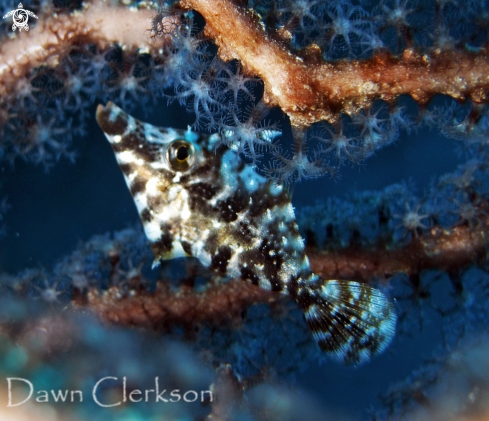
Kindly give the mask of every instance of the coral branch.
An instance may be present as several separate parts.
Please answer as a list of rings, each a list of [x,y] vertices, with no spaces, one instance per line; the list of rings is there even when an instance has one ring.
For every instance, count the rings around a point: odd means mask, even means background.
[[[188,333],[203,323],[216,326],[228,323],[235,323],[240,319],[242,312],[255,303],[277,303],[284,297],[238,280],[214,285],[199,294],[193,287],[183,287],[177,292],[172,291],[167,282],[160,282],[154,293],[133,291],[127,295],[121,295],[120,288],[112,287],[106,291],[93,289],[86,296],[80,296],[74,299],[75,306],[89,308],[105,320],[117,324],[135,326],[167,331],[176,326],[184,327]],[[358,281],[369,282],[375,279],[386,279],[398,273],[404,273],[410,277],[420,275],[423,270],[436,269],[453,273],[479,261],[485,256],[489,241],[484,233],[489,229],[489,217],[486,212],[477,226],[465,225],[443,230],[437,225],[424,235],[412,238],[408,244],[401,248],[390,250],[386,247],[380,247],[376,249],[362,249],[354,246],[340,250],[320,250],[309,248],[308,255],[313,271],[326,279],[354,279]]]
[[[420,104],[426,104],[436,94],[446,94],[460,101],[470,100],[478,104],[487,104],[489,87],[489,56],[486,47],[472,53],[463,49],[434,49],[424,54],[410,47],[399,58],[386,51],[377,53],[371,59],[330,62],[323,62],[318,46],[312,46],[298,54],[293,52],[280,40],[267,32],[254,13],[227,0],[185,0],[181,5],[196,10],[206,18],[206,34],[218,44],[220,57],[225,60],[238,59],[247,73],[262,78],[265,87],[264,100],[271,106],[278,106],[289,116],[293,126],[303,128],[319,121],[337,122],[342,112],[352,115],[369,106],[378,98],[392,104],[401,95],[410,95]],[[3,60],[0,70],[0,94],[4,95],[20,89],[24,82],[22,77],[34,68],[45,64],[55,67],[61,54],[74,42],[93,43],[103,48],[116,42],[128,49],[141,49],[157,54],[162,44],[151,42],[145,34],[155,13],[147,9],[138,10],[114,6],[102,1],[89,4],[84,12],[68,15],[45,12],[43,17],[31,32],[5,42],[0,50]]]
[[[308,126],[323,119],[332,122],[338,121],[341,110],[351,115],[368,106],[376,99],[382,99],[392,104],[402,94],[410,95],[421,104],[425,104],[436,94],[447,94],[458,100],[472,99],[475,103],[487,103],[489,83],[489,58],[486,48],[476,53],[454,50],[435,50],[428,55],[407,48],[401,58],[397,58],[388,53],[379,53],[367,60],[340,61],[333,63],[322,63],[319,50],[312,47],[300,57],[292,53],[281,41],[274,39],[267,33],[254,14],[226,0],[186,0],[183,5],[196,10],[206,18],[206,34],[214,40],[219,48],[219,55],[224,60],[239,59],[247,73],[260,77],[265,83],[264,99],[271,106],[279,106],[289,117],[295,127]]]
[[[489,217],[487,212],[480,218],[479,223],[475,226],[468,225],[456,226],[450,229],[444,229],[438,226],[433,227],[429,232],[418,237],[413,236],[409,243],[401,248],[392,250],[385,247],[380,247],[376,249],[362,249],[353,246],[345,249],[328,251],[307,250],[312,269],[317,273],[327,279],[354,279],[366,282],[374,278],[381,279],[388,278],[397,273],[404,273],[410,277],[420,275],[423,270],[434,269],[455,273],[472,264],[480,262],[485,257],[489,241],[485,233],[489,228]]]
[[[159,282],[155,293],[141,292],[137,294],[134,290],[131,295],[121,296],[119,288],[113,287],[106,291],[102,292],[96,289],[91,290],[86,297],[75,298],[74,303],[77,307],[88,307],[106,321],[117,324],[148,328],[159,331],[170,331],[177,326],[182,327],[188,332],[192,332],[199,326],[206,323],[216,326],[231,323],[235,323],[249,306],[259,303],[266,303],[271,304],[284,298],[279,295],[240,281],[232,281],[228,283],[212,286],[201,293],[197,293],[192,287],[183,287],[177,292],[172,291],[167,282]]]
[[[76,307],[89,309],[105,320],[111,323],[148,328],[159,331],[170,331],[176,326],[184,328],[186,332],[193,332],[201,324],[216,326],[239,323],[244,312],[251,306],[258,303],[277,304],[285,298],[280,295],[237,280],[226,283],[219,282],[210,284],[203,292],[197,292],[193,286],[183,285],[176,291],[172,289],[168,281],[159,281],[154,292],[135,289],[126,294],[118,287],[112,287],[105,291],[95,288],[84,294],[77,295],[73,302]],[[424,270],[436,269],[452,273],[456,273],[473,264],[479,263],[485,258],[489,240],[485,234],[489,229],[489,203],[481,202],[477,207],[478,220],[476,225],[467,223],[444,229],[437,225],[419,235],[413,235],[410,241],[402,247],[392,249],[392,246],[380,245],[375,248],[362,248],[356,245],[341,249],[321,250],[315,247],[309,247],[307,251],[312,270],[325,279],[341,279],[371,282],[375,279],[388,279],[396,274],[403,273],[410,277],[420,276]]]
[[[139,10],[113,6],[108,2],[100,1],[87,4],[86,10],[81,13],[65,14],[56,14],[51,10],[44,11],[36,26],[28,33],[22,33],[11,39],[4,41],[0,48],[0,55],[2,59],[0,66],[0,96],[4,96],[20,89],[20,85],[23,81],[23,77],[35,68],[42,65],[56,67],[62,54],[66,52],[69,46],[76,43],[83,44],[94,44],[103,49],[114,43],[118,43],[128,49],[142,49],[155,54],[161,46],[151,42],[147,32],[154,12],[148,9]]]

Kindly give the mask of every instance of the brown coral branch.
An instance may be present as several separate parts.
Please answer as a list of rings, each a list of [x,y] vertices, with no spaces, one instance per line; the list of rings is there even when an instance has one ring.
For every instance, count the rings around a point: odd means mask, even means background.
[[[159,282],[157,288],[154,293],[132,291],[130,295],[122,295],[118,287],[113,287],[106,291],[101,291],[94,289],[89,292],[86,298],[81,296],[74,300],[74,305],[79,308],[88,307],[104,320],[112,323],[152,329],[158,331],[170,331],[176,326],[184,328],[187,332],[191,332],[203,323],[207,323],[217,326],[225,324],[233,324],[242,319],[243,311],[252,305],[258,303],[274,303],[282,299],[280,295],[240,281],[231,281],[208,287],[204,292],[198,293],[193,288],[185,286],[181,287],[178,292],[172,291],[167,282]]]
[[[184,0],[181,5],[197,10],[206,20],[205,33],[218,44],[220,57],[225,60],[238,59],[248,73],[259,77],[263,80],[265,88],[264,99],[271,106],[279,106],[289,117],[295,127],[304,127],[321,120],[336,122],[342,111],[353,114],[370,105],[377,98],[391,103],[404,94],[411,95],[419,104],[425,104],[436,94],[445,94],[461,101],[469,99],[476,103],[487,103],[489,99],[489,57],[487,49],[483,49],[476,54],[461,50],[435,50],[428,54],[421,54],[412,49],[406,49],[401,57],[395,57],[388,53],[380,53],[367,60],[355,60],[324,63],[321,59],[319,50],[311,50],[300,57],[293,53],[280,41],[271,37],[260,23],[257,17],[248,10],[235,4],[230,0]]]
[[[433,227],[428,233],[413,238],[408,244],[401,248],[391,250],[386,247],[371,249],[360,249],[356,247],[351,247],[340,250],[323,251],[308,249],[308,255],[314,272],[326,279],[350,279],[367,282],[373,278],[386,279],[397,273],[404,273],[410,277],[419,275],[423,270],[436,269],[450,273],[455,273],[470,265],[485,259],[489,243],[487,233],[489,229],[489,216],[486,212],[480,219],[478,224],[473,226],[467,224],[448,229],[444,229],[438,226]]]
[[[169,331],[176,326],[182,327],[188,332],[192,332],[203,323],[218,326],[240,323],[244,312],[252,305],[258,303],[279,304],[285,297],[238,280],[234,280],[227,283],[214,283],[202,292],[196,292],[192,286],[184,285],[177,291],[173,291],[167,282],[160,281],[155,292],[135,291],[123,294],[118,287],[111,287],[108,291],[91,290],[87,296],[78,296],[74,301],[75,307],[90,309],[103,319],[111,323],[147,328],[159,331]],[[452,274],[485,258],[489,243],[489,239],[486,234],[489,230],[489,215],[486,203],[479,205],[480,218],[477,225],[464,224],[446,230],[435,225],[429,232],[415,236],[403,247],[398,249],[390,249],[386,247],[363,249],[354,246],[340,250],[321,250],[310,248],[307,251],[312,270],[325,279],[343,279],[367,282],[377,279],[388,279],[398,273],[404,273],[410,277],[419,276],[423,270],[438,269]]]
[[[284,298],[280,295],[236,280],[228,283],[216,284],[201,293],[196,292],[192,287],[184,286],[178,292],[172,291],[166,282],[160,282],[155,293],[139,292],[123,295],[118,288],[112,287],[107,291],[91,290],[85,299],[80,297],[74,301],[75,306],[89,308],[105,320],[112,323],[168,331],[177,326],[183,327],[189,333],[204,322],[215,326],[235,323],[241,321],[243,312],[252,305],[258,303],[274,304]],[[375,278],[380,279],[387,279],[397,273],[404,273],[410,277],[419,275],[423,270],[437,269],[453,273],[484,258],[489,244],[489,239],[485,233],[489,230],[489,216],[485,213],[477,226],[463,225],[448,229],[434,227],[428,233],[412,239],[409,243],[400,249],[390,250],[386,248],[366,249],[352,247],[341,250],[327,251],[309,248],[308,253],[312,270],[325,279],[345,279],[368,282]]]
[[[0,96],[5,101],[5,96],[21,90],[27,76],[33,69],[42,65],[53,67],[57,66],[62,55],[66,53],[71,45],[78,44],[96,45],[102,50],[116,43],[128,50],[140,49],[156,55],[163,44],[152,42],[148,35],[148,30],[151,25],[151,20],[155,12],[148,9],[137,10],[119,6],[101,0],[88,4],[83,12],[75,12],[71,14],[56,14],[49,8],[41,13],[37,24],[28,32],[22,32],[7,40],[3,40],[0,49]]]
[[[411,95],[419,104],[425,104],[436,94],[447,94],[460,101],[470,99],[477,104],[489,102],[489,55],[487,49],[474,53],[463,50],[435,50],[428,54],[421,54],[413,49],[406,49],[400,58],[386,52],[377,54],[369,60],[354,60],[326,63],[321,59],[319,49],[311,48],[299,56],[288,49],[283,42],[268,34],[253,13],[229,0],[184,0],[181,5],[196,10],[206,18],[206,33],[219,45],[219,55],[225,60],[237,58],[248,73],[259,77],[264,81],[265,89],[264,99],[270,106],[279,106],[290,118],[294,127],[304,127],[321,120],[336,122],[342,111],[353,114],[370,105],[377,98],[391,103],[404,94]],[[83,41],[104,48],[116,42],[128,49],[140,49],[157,54],[162,44],[150,41],[147,31],[156,12],[146,9],[134,10],[99,0],[87,5],[84,11],[71,14],[57,14],[49,10],[43,12],[36,26],[28,33],[23,33],[9,40],[5,40],[0,48],[0,95],[4,96],[22,88],[25,76],[33,69],[41,65],[56,66],[61,55],[74,43]]]

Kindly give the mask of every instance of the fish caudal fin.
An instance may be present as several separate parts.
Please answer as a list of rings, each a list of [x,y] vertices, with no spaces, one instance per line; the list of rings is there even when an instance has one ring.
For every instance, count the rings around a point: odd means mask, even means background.
[[[359,365],[385,350],[395,333],[396,315],[393,303],[380,291],[366,284],[350,281],[328,280],[321,283],[319,287],[310,289],[299,297],[299,301],[304,311],[306,320],[320,348],[334,358],[347,364]]]

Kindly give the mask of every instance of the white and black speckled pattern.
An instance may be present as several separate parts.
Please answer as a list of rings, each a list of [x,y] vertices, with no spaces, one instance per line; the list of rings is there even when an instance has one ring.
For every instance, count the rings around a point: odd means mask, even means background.
[[[392,303],[379,291],[364,284],[349,281],[323,280],[311,272],[289,197],[282,187],[270,182],[240,160],[233,151],[219,144],[219,135],[204,136],[194,132],[158,127],[138,121],[110,102],[106,107],[98,106],[97,121],[109,140],[133,197],[155,257],[155,264],[164,259],[186,256],[194,256],[210,269],[234,278],[239,278],[265,289],[290,294],[304,310],[306,319],[320,347],[337,358],[349,363],[361,363],[385,349],[394,334],[396,318]],[[174,166],[169,153],[176,143],[186,145],[189,167],[184,169]]]

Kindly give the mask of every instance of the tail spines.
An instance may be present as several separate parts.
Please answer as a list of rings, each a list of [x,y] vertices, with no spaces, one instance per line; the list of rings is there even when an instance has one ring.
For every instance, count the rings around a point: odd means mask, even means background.
[[[323,282],[320,286],[303,291],[299,299],[305,313],[306,319],[320,348],[334,358],[348,364],[358,365],[367,361],[375,355],[384,351],[395,334],[396,316],[393,304],[382,292],[366,284],[350,281],[328,280]]]

